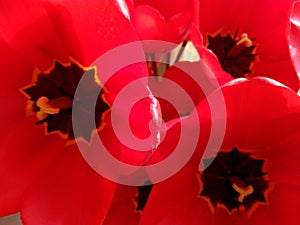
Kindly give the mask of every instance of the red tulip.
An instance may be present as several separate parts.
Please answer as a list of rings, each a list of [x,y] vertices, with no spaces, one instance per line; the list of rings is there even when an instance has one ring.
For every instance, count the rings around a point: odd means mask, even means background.
[[[24,225],[57,224],[75,225],[102,223],[109,209],[115,193],[115,184],[95,172],[83,158],[74,140],[91,146],[98,133],[109,145],[111,153],[120,158],[130,159],[129,154],[134,162],[144,160],[149,152],[144,152],[140,158],[136,159],[134,151],[125,147],[119,142],[112,142],[117,138],[111,133],[110,109],[121,89],[134,80],[148,75],[146,64],[138,63],[120,70],[111,77],[103,86],[96,109],[96,119],[97,132],[91,127],[82,127],[81,133],[73,134],[72,119],[72,104],[77,85],[82,75],[89,78],[85,87],[87,95],[80,99],[76,99],[76,105],[74,109],[82,112],[82,124],[93,112],[85,109],[88,98],[100,90],[104,67],[90,66],[96,59],[114,48],[138,39],[119,1],[54,1],[41,1],[28,0],[24,1],[0,1],[0,22],[1,74],[2,84],[0,98],[3,109],[1,113],[0,175],[0,215],[3,216],[20,211]],[[148,122],[153,119],[156,108],[150,109],[155,100],[146,97],[133,108],[129,119],[131,120],[138,116],[139,123],[130,128],[141,138],[149,135]],[[147,84],[142,84],[134,91],[148,93]],[[143,53],[140,47],[137,52]],[[128,119],[122,117],[120,110],[121,120]]]
[[[193,225],[204,224],[216,225],[225,224],[243,224],[247,225],[260,224],[282,224],[293,225],[298,223],[299,200],[300,196],[299,187],[299,154],[298,147],[300,134],[298,128],[300,121],[300,99],[293,91],[271,80],[263,78],[255,78],[251,80],[239,79],[223,87],[222,91],[226,103],[227,117],[211,118],[222,123],[225,119],[226,125],[225,136],[220,150],[213,145],[205,152],[203,161],[206,169],[202,169],[204,164],[199,168],[200,159],[203,155],[209,132],[210,116],[209,105],[205,101],[196,108],[202,125],[198,146],[194,155],[187,165],[171,178],[155,185],[150,195],[141,220],[141,225],[167,224],[182,225],[189,224]],[[165,142],[174,142],[171,134],[175,132],[180,123],[168,131]],[[164,144],[160,152],[169,151]],[[215,100],[216,92],[207,98]],[[191,130],[194,123],[190,121]]]
[[[222,68],[234,77],[243,77],[266,76],[274,79],[288,86],[296,91],[299,89],[299,78],[293,66],[291,57],[289,53],[288,33],[289,29],[289,17],[291,12],[293,0],[283,1],[272,1],[268,0],[260,1],[238,1],[234,0],[218,1],[216,0],[212,1],[200,0],[200,32],[204,35],[204,42],[205,46],[213,51],[218,58]]]

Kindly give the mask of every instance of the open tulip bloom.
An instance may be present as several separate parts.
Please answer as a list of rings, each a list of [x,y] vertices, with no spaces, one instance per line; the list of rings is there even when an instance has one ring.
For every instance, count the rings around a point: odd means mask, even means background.
[[[23,225],[257,225],[297,225],[300,220],[300,100],[299,95],[300,57],[300,2],[293,0],[211,0],[175,0],[171,1],[125,0],[0,0],[1,108],[0,145],[0,217],[16,214]],[[193,52],[187,48],[187,44],[193,47]]]

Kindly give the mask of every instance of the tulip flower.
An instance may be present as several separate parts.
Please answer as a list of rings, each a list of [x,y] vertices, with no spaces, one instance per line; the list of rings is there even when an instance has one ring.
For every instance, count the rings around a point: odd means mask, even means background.
[[[280,82],[297,91],[299,88],[299,78],[293,66],[291,57],[289,50],[288,34],[290,25],[289,18],[291,13],[293,0],[285,1],[237,1],[233,0],[219,1],[216,0],[212,1],[200,0],[199,24],[200,30],[204,37],[204,45],[212,51],[217,57],[223,69],[235,78],[240,77],[245,77],[250,78],[256,76],[264,76],[272,78]]]
[[[0,178],[0,216],[20,212],[24,225],[45,224],[59,224],[74,225],[102,223],[111,205],[115,192],[116,184],[95,172],[83,158],[76,144],[75,140],[91,146],[95,137],[101,136],[105,142],[110,144],[110,151],[118,157],[121,153],[128,154],[134,151],[127,149],[110,134],[112,130],[110,118],[111,107],[121,89],[134,80],[148,75],[146,64],[138,63],[120,70],[105,83],[101,83],[103,70],[93,63],[96,59],[114,48],[127,43],[139,40],[128,19],[128,12],[119,1],[41,1],[28,0],[24,1],[0,1],[1,30],[0,35],[2,85],[0,99],[3,109],[1,113]],[[149,130],[143,126],[153,118],[154,108],[152,99],[146,97],[135,109],[130,118],[139,117],[139,124],[134,124],[133,131],[141,137],[147,136]],[[82,125],[88,117],[93,116],[93,111],[89,111],[86,105],[89,97],[94,95],[101,89],[95,110],[95,128],[82,126],[81,133],[74,134],[72,123],[72,110],[81,112]],[[79,99],[73,99],[79,82],[82,77],[87,77],[84,89],[86,95]],[[141,84],[135,91],[149,93],[146,84]]]
[[[295,92],[279,83],[265,78],[255,78],[248,80],[243,78],[227,84],[220,90],[224,95],[226,106],[226,117],[218,117],[217,122],[226,121],[226,128],[222,144],[219,149],[213,142],[210,148],[205,150],[210,131],[211,118],[208,101],[204,101],[198,106],[194,116],[199,116],[202,132],[194,155],[187,165],[171,178],[154,186],[150,195],[141,220],[141,225],[168,224],[180,225],[189,224],[209,224],[213,225],[226,224],[283,224],[292,225],[297,224],[300,194],[299,189],[299,155],[298,147],[300,134],[298,129],[299,121],[300,100]],[[170,136],[166,136],[166,142],[172,142],[172,133],[178,132],[179,123],[169,130]],[[215,99],[216,91],[206,99]],[[164,145],[160,152],[169,151]],[[192,131],[194,122],[190,121],[189,126]],[[184,120],[193,119],[192,116]]]

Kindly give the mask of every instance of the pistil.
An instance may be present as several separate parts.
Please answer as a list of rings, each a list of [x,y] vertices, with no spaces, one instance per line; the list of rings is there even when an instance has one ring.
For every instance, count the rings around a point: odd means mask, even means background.
[[[204,160],[204,164],[210,165],[203,171],[202,177],[203,188],[200,195],[208,198],[215,208],[219,204],[223,204],[228,210],[230,212],[234,209],[236,209],[239,216],[239,207],[242,207],[249,212],[256,203],[265,203],[267,202],[265,197],[267,189],[269,188],[269,182],[266,178],[267,172],[263,171],[265,160],[261,159],[252,158],[250,153],[244,153],[235,148],[229,152],[219,152],[216,157]]]
[[[245,197],[246,197],[254,192],[254,188],[250,185],[246,185],[241,179],[235,176],[231,177],[229,179],[233,189],[237,192],[239,193],[238,202],[243,203]]]

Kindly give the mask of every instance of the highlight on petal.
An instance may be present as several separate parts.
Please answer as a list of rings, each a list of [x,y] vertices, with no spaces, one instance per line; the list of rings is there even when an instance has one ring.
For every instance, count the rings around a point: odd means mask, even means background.
[[[300,77],[300,45],[298,39],[299,41],[300,35],[300,3],[299,1],[295,1],[293,7],[290,19],[289,41],[290,45],[290,51],[292,60],[298,74],[298,77]]]

